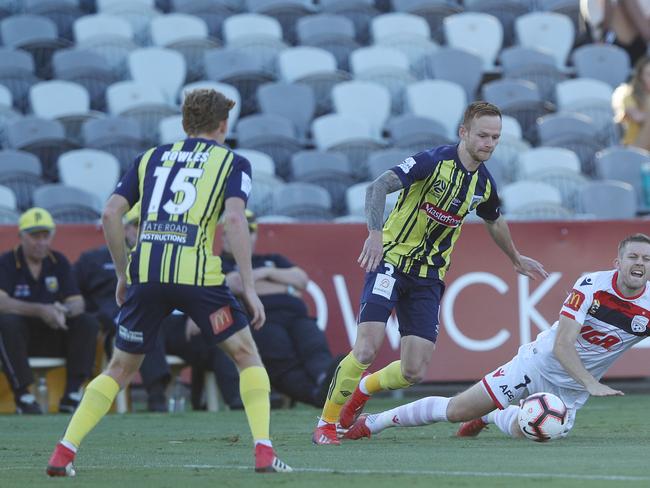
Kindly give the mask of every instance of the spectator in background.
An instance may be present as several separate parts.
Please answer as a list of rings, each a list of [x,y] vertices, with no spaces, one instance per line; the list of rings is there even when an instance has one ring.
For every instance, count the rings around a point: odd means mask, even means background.
[[[589,29],[593,42],[605,42],[617,45],[627,51],[633,66],[638,60],[647,53],[647,46],[650,41],[650,0],[581,0],[581,13]]]
[[[85,312],[84,301],[78,289],[70,264],[64,255],[50,248],[55,231],[55,224],[50,214],[44,209],[35,207],[22,214],[19,220],[19,231],[20,243],[15,249],[0,255],[0,358],[14,395],[17,413],[30,414],[41,414],[42,410],[28,389],[34,380],[28,361],[29,356],[64,356],[66,360],[66,384],[64,394],[59,403],[59,412],[73,413],[81,399],[80,387],[91,375],[95,357],[96,343],[99,324],[95,318]]]
[[[166,360],[166,354],[177,355],[193,367],[193,376],[195,371],[207,369],[214,371],[224,400],[231,408],[242,408],[238,387],[238,373],[232,361],[218,348],[209,349],[199,335],[199,330],[195,323],[184,315],[175,314],[164,319],[156,346],[153,350],[146,354],[140,369],[143,384],[147,392],[147,407],[150,412],[167,412],[166,388],[171,378],[170,370]],[[107,336],[105,345],[107,354],[111,356],[113,339],[115,335],[115,319],[119,310],[115,300],[115,292],[117,281],[114,264],[106,245],[84,252],[75,264],[74,268],[80,290],[86,301],[89,310],[100,322]],[[126,244],[129,249],[134,248],[138,238],[138,205],[125,216],[124,225]],[[193,401],[194,408],[201,408],[200,401]]]
[[[252,259],[255,289],[263,304],[266,312],[266,326],[252,333],[274,389],[288,396],[294,401],[298,401],[318,407],[322,407],[332,375],[338,363],[332,356],[324,334],[318,327],[314,318],[310,317],[306,306],[300,295],[306,289],[309,279],[304,271],[280,254],[255,254],[255,245],[257,237],[257,224],[253,212],[246,210],[253,253]],[[227,241],[225,239],[221,257],[228,287],[238,296],[242,293],[241,280],[233,257]]]
[[[615,121],[623,125],[624,132],[622,144],[636,146],[650,151],[650,58],[646,56],[641,58],[635,66],[632,77],[629,83],[623,84],[616,89],[613,95],[612,102],[615,113]]]

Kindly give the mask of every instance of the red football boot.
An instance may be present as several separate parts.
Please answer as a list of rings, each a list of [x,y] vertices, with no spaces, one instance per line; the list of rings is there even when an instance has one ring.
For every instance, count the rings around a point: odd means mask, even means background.
[[[273,448],[262,444],[257,444],[255,447],[255,471],[259,473],[270,473],[279,472],[284,473],[293,472],[292,468],[278,458]]]
[[[343,438],[350,440],[356,440],[364,438],[370,438],[372,434],[370,430],[366,424],[366,419],[368,416],[368,414],[361,414],[357,419],[349,430],[344,434]]]
[[[71,477],[75,476],[76,472],[73,464],[76,453],[71,450],[59,442],[55,448],[48,462],[46,473],[52,477],[57,476],[62,477],[66,476]]]
[[[487,424],[480,418],[478,418],[461,424],[457,432],[456,436],[461,437],[476,437],[481,431],[487,427]]]
[[[361,413],[366,403],[370,398],[372,396],[362,393],[358,385],[353,393],[344,405],[339,416],[339,424],[345,429],[350,428]],[[364,372],[361,377],[362,379],[371,373]]]
[[[340,441],[338,437],[337,432],[336,425],[332,423],[327,423],[321,426],[317,426],[314,431],[312,438],[312,442],[317,445],[340,445]]]

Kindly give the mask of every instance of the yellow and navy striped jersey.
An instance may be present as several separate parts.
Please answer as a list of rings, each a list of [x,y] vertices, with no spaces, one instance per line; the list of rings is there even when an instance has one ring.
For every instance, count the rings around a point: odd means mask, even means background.
[[[227,198],[237,197],[247,201],[251,188],[251,166],[247,160],[214,141],[201,138],[189,138],[180,142],[153,147],[138,157],[117,186],[115,193],[126,197],[131,207],[140,204],[140,225],[137,245],[131,253],[128,268],[129,283],[146,283],[150,282],[192,285],[221,285],[224,281],[220,258],[213,255],[213,241],[216,228]]]
[[[384,259],[406,273],[419,277],[443,279],[450,263],[450,255],[459,236],[463,220],[472,209],[483,219],[496,220],[500,215],[498,195],[494,181],[483,163],[475,172],[468,171],[460,161],[456,145],[444,145],[416,154],[391,169],[400,179],[404,187],[393,210],[383,228]]]

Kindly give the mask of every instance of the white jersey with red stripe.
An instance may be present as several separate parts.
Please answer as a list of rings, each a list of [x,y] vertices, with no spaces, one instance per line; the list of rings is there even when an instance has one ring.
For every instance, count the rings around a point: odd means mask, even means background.
[[[576,342],[576,349],[580,359],[585,367],[596,379],[600,379],[614,362],[628,349],[650,335],[650,290],[647,285],[641,293],[633,297],[624,297],[616,286],[617,270],[610,270],[587,274],[577,280],[571,292],[562,307],[560,314],[575,320],[582,326]],[[552,352],[558,325],[557,322],[548,330],[541,332],[533,343],[532,363],[543,377],[552,383],[565,388],[584,390],[584,387],[567,374]]]

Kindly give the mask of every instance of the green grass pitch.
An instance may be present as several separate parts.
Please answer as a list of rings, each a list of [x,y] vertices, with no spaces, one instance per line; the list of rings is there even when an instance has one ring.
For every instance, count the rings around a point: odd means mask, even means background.
[[[456,425],[442,424],[418,428],[389,430],[370,440],[347,442],[340,447],[311,445],[311,433],[319,411],[305,407],[272,411],[272,434],[275,446],[281,457],[296,469],[295,473],[284,475],[260,475],[253,472],[252,446],[243,412],[151,414],[110,415],[87,437],[77,458],[77,477],[73,479],[47,479],[44,470],[51,449],[67,424],[68,417],[61,415],[34,417],[0,416],[0,488],[43,486],[169,488],[269,486],[322,488],[327,486],[359,488],[402,487],[545,487],[650,487],[648,455],[650,432],[647,419],[650,396],[629,395],[625,397],[591,399],[578,414],[576,424],[569,438],[546,444],[505,438],[494,426],[474,439],[453,438]],[[395,401],[383,399],[369,402],[367,410],[372,412],[395,405]]]

